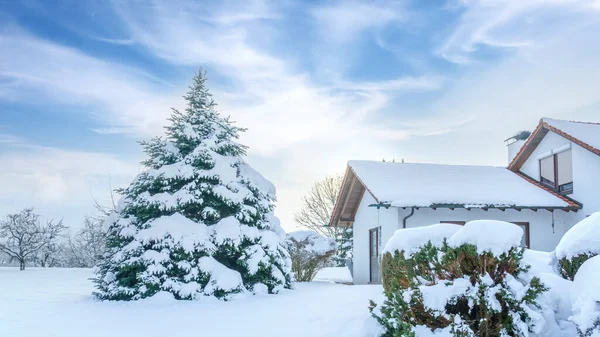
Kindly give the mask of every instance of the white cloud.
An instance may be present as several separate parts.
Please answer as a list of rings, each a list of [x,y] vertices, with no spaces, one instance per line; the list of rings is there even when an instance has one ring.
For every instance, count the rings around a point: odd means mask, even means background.
[[[405,10],[400,2],[352,2],[340,2],[330,5],[313,8],[309,11],[317,21],[320,26],[321,33],[328,41],[342,44],[350,42],[358,38],[360,34],[366,31],[376,29],[381,29],[394,22],[400,22],[406,19]]]
[[[440,163],[506,165],[506,149],[502,141],[518,130],[535,128],[540,118],[550,117],[574,120],[599,121],[600,97],[596,89],[600,86],[600,37],[596,32],[600,30],[600,18],[595,23],[583,22],[571,25],[523,53],[516,53],[476,72],[466,72],[459,78],[455,79],[452,88],[443,95],[435,99],[430,106],[419,112],[436,120],[447,120],[439,125],[469,116],[465,123],[441,135],[430,136],[425,139],[411,138],[402,142],[402,151],[397,151],[412,161],[426,161]]]
[[[540,35],[535,6],[495,5],[491,2],[467,2],[460,24],[441,50],[442,55],[454,61],[469,61],[474,50],[481,44],[514,48],[519,51],[486,66],[481,65],[452,78],[424,74],[376,81],[348,81],[341,75],[319,82],[293,59],[278,54],[271,46],[280,39],[271,25],[285,20],[278,9],[261,2],[230,8],[220,6],[203,9],[192,3],[177,2],[175,8],[162,5],[136,7],[134,2],[118,2],[114,5],[134,46],[183,69],[204,65],[209,67],[209,83],[222,112],[250,129],[242,141],[250,146],[250,163],[275,182],[279,192],[278,212],[288,229],[293,227],[292,218],[307,187],[325,175],[343,171],[347,159],[395,159],[399,160],[460,163],[503,164],[505,136],[519,129],[534,127],[540,117],[546,115],[585,119],[584,108],[599,104],[596,93],[600,54],[595,32],[599,26],[575,25],[557,28]],[[180,107],[184,86],[172,85],[134,68],[96,58],[77,50],[45,41],[23,32],[5,31],[0,33],[0,75],[11,80],[0,88],[0,96],[12,99],[32,99],[28,95],[41,93],[54,101],[81,106],[83,112],[93,114],[106,123],[96,131],[104,133],[130,133],[142,138],[159,133],[171,106]],[[0,163],[14,162],[17,168],[1,175],[3,183],[13,183],[10,194],[18,194],[23,202],[32,200],[49,206],[62,202],[90,205],[86,188],[92,185],[97,192],[106,190],[107,168],[115,165],[125,183],[137,166],[110,155],[52,149],[0,155]],[[379,3],[362,4],[350,3],[347,8],[338,3],[317,14],[325,28],[327,16],[342,22],[323,38],[351,45],[353,37],[404,20],[403,8],[393,7],[390,13]],[[396,95],[437,91],[440,95],[414,107],[395,100]],[[522,35],[511,35],[529,19],[534,27]],[[348,17],[336,15],[353,8]],[[336,58],[344,63],[344,57],[335,53]],[[91,162],[94,167],[85,166],[82,162]],[[224,84],[211,78],[225,79]],[[360,6],[373,6],[368,11]]]
[[[148,80],[150,75],[146,75],[140,70],[101,60],[87,55],[77,50],[42,40],[19,30],[12,29],[0,32],[0,76],[12,79],[11,86],[0,87],[0,95],[12,100],[31,102],[33,97],[37,97],[34,102],[40,102],[45,98],[53,102],[80,107],[81,111],[96,117],[107,126],[125,127],[133,132],[147,136],[156,132],[165,123],[165,119],[169,114],[171,106],[180,104],[181,87],[178,91],[168,92],[163,85],[159,87]]]
[[[438,49],[436,53],[451,62],[465,64],[473,61],[472,53],[478,50],[479,46],[485,46],[497,48],[515,48],[530,47],[540,43],[542,39],[550,37],[560,29],[581,17],[583,12],[588,12],[592,7],[589,0],[529,0],[525,1],[517,0],[502,1],[492,0],[481,0],[479,1],[462,1],[463,11],[458,23],[452,33]]]
[[[5,146],[0,154],[0,183],[2,190],[0,197],[0,214],[5,214],[26,207],[34,207],[47,218],[65,218],[66,223],[75,227],[82,221],[83,215],[93,213],[94,198],[104,205],[110,204],[110,185],[115,188],[125,186],[139,171],[139,166],[134,163],[137,158],[125,161],[112,154],[61,149],[38,146],[20,142],[15,142]]]
[[[13,135],[0,133],[0,143],[5,143],[12,144],[17,143],[22,141],[23,140],[19,137]]]
[[[254,158],[275,158],[279,160],[288,154],[308,155],[308,143],[314,152],[324,142],[333,148],[344,146],[366,149],[365,145],[407,136],[401,131],[392,131],[368,121],[388,104],[396,91],[433,90],[439,88],[438,78],[414,77],[362,84],[343,81],[330,84],[316,84],[304,70],[296,68],[294,61],[275,56],[265,45],[270,38],[269,31],[258,24],[266,20],[277,20],[279,13],[261,3],[225,11],[221,7],[207,12],[192,3],[181,2],[167,10],[162,4],[131,7],[131,2],[114,2],[132,43],[175,65],[184,66],[208,65],[212,74],[227,78],[232,83],[224,88],[209,80],[221,111],[249,129],[241,141],[250,146]],[[128,133],[144,138],[161,133],[171,107],[180,107],[184,87],[174,87],[138,69],[93,57],[78,50],[43,40],[16,28],[0,31],[0,75],[11,79],[15,85],[10,87],[0,87],[0,93],[13,100],[28,101],[34,96],[39,103],[45,98],[53,103],[70,104],[81,108],[82,113],[94,114],[103,124],[94,130],[102,134]],[[85,187],[84,176],[74,180],[63,170],[41,162],[57,162],[47,157],[48,153],[38,151],[28,155],[38,161],[32,167],[47,166],[42,173],[31,172],[22,178],[30,188],[29,196],[37,200],[62,200],[75,189]],[[286,191],[288,174],[303,182],[302,187],[279,198],[280,213],[285,223],[291,224],[292,214],[304,190],[318,175],[305,173],[322,166],[322,162],[301,160],[299,166],[288,166],[289,172],[264,168],[267,176],[277,182],[280,190]],[[66,163],[81,161],[84,153],[53,153]],[[339,151],[338,163],[343,163],[352,154]],[[362,140],[362,134],[373,134],[369,143]],[[81,169],[83,175],[95,176],[93,171]],[[101,160],[95,156],[92,161]]]

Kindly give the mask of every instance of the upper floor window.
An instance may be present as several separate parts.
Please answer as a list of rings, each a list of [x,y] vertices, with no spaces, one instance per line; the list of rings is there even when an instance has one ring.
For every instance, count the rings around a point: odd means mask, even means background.
[[[545,185],[554,189],[563,194],[569,194],[573,192],[573,181],[572,158],[572,152],[570,148],[569,150],[563,151],[541,159],[540,162],[540,181]]]

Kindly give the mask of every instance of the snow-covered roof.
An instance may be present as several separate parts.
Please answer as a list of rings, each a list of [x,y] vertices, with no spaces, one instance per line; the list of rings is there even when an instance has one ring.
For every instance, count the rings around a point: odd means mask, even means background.
[[[348,165],[360,181],[378,202],[396,207],[442,207],[450,205],[468,208],[504,207],[565,208],[572,206],[566,201],[524,179],[520,176],[503,167],[429,164],[411,163],[402,163],[371,161],[349,161]]]
[[[549,118],[543,118],[542,121],[547,124],[567,134],[596,149],[600,149],[600,123],[593,123],[573,121],[561,120]]]

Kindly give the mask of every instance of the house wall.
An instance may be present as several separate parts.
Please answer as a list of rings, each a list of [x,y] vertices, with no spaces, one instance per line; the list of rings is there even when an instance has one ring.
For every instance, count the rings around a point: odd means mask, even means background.
[[[600,210],[600,156],[597,155],[577,145],[573,145],[573,176],[574,182],[572,198],[582,203],[584,207],[578,213],[578,221],[591,214]]]
[[[369,230],[381,226],[381,236],[380,255],[385,244],[393,234],[397,227],[398,215],[396,208],[384,209],[386,208],[367,207],[377,202],[367,191],[363,197],[355,217],[355,221],[353,227],[353,276],[355,284],[364,284],[369,283],[370,279],[369,235]]]
[[[407,228],[411,228],[429,225],[438,223],[442,221],[470,221],[484,219],[498,220],[510,222],[528,222],[530,235],[530,248],[535,250],[548,251],[554,250],[560,239],[564,234],[570,223],[570,213],[559,211],[552,212],[544,210],[539,210],[535,212],[531,210],[527,210],[517,211],[508,209],[504,211],[496,209],[490,209],[487,211],[480,209],[472,209],[469,211],[465,209],[439,209],[421,208],[416,210],[414,215],[407,220]],[[401,217],[409,214],[410,209],[397,209]],[[553,217],[554,212],[554,230],[552,227]]]
[[[573,193],[568,196],[583,204],[583,208],[579,212],[569,214],[569,228],[573,225],[593,212],[600,211],[600,199],[598,196],[600,189],[600,156],[593,153],[555,133],[550,131],[543,139],[522,167],[520,171],[537,180],[540,180],[539,163],[540,157],[552,151],[570,144],[572,149],[573,179]]]
[[[429,225],[445,221],[469,221],[483,219],[489,219],[513,222],[528,222],[530,229],[530,245],[533,250],[552,251],[566,231],[573,223],[573,212],[568,213],[563,211],[550,212],[545,210],[539,210],[535,212],[531,210],[522,210],[521,212],[514,210],[501,211],[496,209],[490,209],[486,211],[479,209],[473,209],[469,211],[465,209],[439,209],[421,208],[416,210],[413,216],[407,219],[407,228],[411,228]],[[354,230],[353,275],[355,284],[365,284],[370,282],[369,230],[376,227],[381,226],[382,232],[382,244],[380,248],[380,252],[396,230],[402,228],[402,219],[410,213],[410,209],[392,208],[379,210],[379,218],[377,208],[367,206],[376,202],[367,192],[360,204],[353,226]],[[552,227],[553,219],[554,212],[554,228]]]

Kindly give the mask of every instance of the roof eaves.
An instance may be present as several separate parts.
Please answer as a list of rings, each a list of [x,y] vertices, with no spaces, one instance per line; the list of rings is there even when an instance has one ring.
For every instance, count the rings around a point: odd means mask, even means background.
[[[513,172],[530,183],[550,193],[568,204],[569,208],[576,209],[581,209],[584,205],[573,199],[563,195],[545,186],[531,177],[519,171],[520,172]],[[542,208],[544,207],[539,207]]]
[[[336,201],[334,205],[334,208],[331,214],[330,220],[329,222],[329,226],[334,226],[335,219],[342,193],[346,183],[350,170],[350,166],[347,166],[346,170],[345,171],[344,176],[342,180],[342,184],[340,187]]]
[[[545,122],[543,122],[545,128],[546,128],[554,132],[584,148],[600,156],[600,149],[596,148],[569,134]],[[588,124],[597,124],[595,123],[585,123]],[[580,122],[583,123],[585,122]]]
[[[543,119],[540,119],[539,123],[535,130],[531,134],[508,166],[507,168],[513,172],[518,171],[519,167],[517,167],[517,163],[521,160],[521,158],[524,154],[529,148],[536,139],[539,133],[542,132],[543,126],[544,124]]]
[[[343,191],[348,181],[348,177],[352,174],[365,189],[365,190],[369,192],[378,204],[379,200],[372,192],[367,186],[360,178],[352,168],[350,165],[348,165],[344,175],[343,182],[337,197],[335,205],[330,218],[329,226],[337,226],[338,218],[339,214],[336,213],[343,211],[339,209]],[[350,193],[350,191],[347,192]]]

